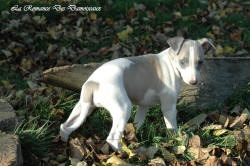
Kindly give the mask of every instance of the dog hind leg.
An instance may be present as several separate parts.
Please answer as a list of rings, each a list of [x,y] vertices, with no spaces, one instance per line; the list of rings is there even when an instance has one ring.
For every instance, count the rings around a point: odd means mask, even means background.
[[[67,119],[65,123],[61,124],[60,128],[60,132],[61,138],[63,141],[67,142],[69,135],[78,128],[80,127],[80,126],[84,121],[88,115],[94,108],[90,103],[86,103],[79,101],[74,108],[68,119]]]
[[[120,143],[120,140],[124,131],[128,120],[131,114],[132,105],[129,99],[127,98],[123,99],[125,100],[121,100],[124,102],[114,101],[112,105],[106,108],[110,113],[113,120],[112,127],[110,132],[106,140],[112,148],[114,150],[118,150],[122,151]]]

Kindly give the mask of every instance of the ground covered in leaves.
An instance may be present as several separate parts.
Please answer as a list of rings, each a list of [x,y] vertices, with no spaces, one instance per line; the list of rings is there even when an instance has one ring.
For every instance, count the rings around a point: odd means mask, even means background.
[[[237,93],[220,105],[202,110],[190,110],[178,105],[178,114],[179,130],[177,134],[168,133],[165,127],[159,106],[152,107],[148,113],[146,122],[142,128],[136,132],[132,124],[128,124],[123,140],[123,148],[127,153],[112,152],[104,141],[109,131],[112,121],[108,113],[102,109],[96,111],[78,131],[72,134],[72,138],[67,146],[57,139],[59,126],[68,116],[79,96],[69,91],[47,85],[39,81],[42,71],[52,67],[79,63],[98,62],[126,56],[134,56],[149,53],[157,53],[168,47],[165,41],[170,37],[178,35],[194,39],[208,37],[213,39],[217,48],[215,54],[207,56],[221,56],[228,57],[249,55],[250,40],[249,21],[250,15],[249,2],[241,0],[214,1],[200,0],[177,1],[169,0],[165,1],[161,0],[150,1],[146,0],[137,0],[117,1],[113,0],[103,1],[87,1],[76,3],[80,6],[102,6],[102,11],[96,12],[11,12],[10,7],[17,4],[23,6],[31,2],[27,0],[23,3],[16,0],[11,1],[3,0],[0,7],[1,12],[0,21],[0,97],[10,102],[15,109],[21,123],[15,132],[20,138],[24,155],[24,165],[74,165],[79,164],[98,165],[127,164],[148,165],[166,164],[179,165],[249,165],[249,107],[250,103],[249,86]],[[60,2],[48,1],[30,3],[34,6],[42,6],[58,4]],[[61,4],[67,6],[69,2]],[[134,121],[132,116],[130,122]]]

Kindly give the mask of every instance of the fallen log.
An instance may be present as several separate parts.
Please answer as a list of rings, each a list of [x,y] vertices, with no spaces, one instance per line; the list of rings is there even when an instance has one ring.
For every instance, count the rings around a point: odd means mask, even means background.
[[[236,90],[241,88],[247,84],[250,80],[250,57],[235,57],[229,58],[220,57],[216,58],[206,58],[203,66],[201,70],[201,80],[199,85],[195,86],[191,86],[184,83],[183,84],[181,91],[178,97],[178,103],[186,103],[190,107],[199,108],[203,108],[206,106],[217,104],[224,101],[228,97]],[[80,92],[82,84],[86,81],[93,71],[101,65],[101,63],[90,63],[90,64],[56,67],[45,71],[43,74],[43,81],[49,84]]]

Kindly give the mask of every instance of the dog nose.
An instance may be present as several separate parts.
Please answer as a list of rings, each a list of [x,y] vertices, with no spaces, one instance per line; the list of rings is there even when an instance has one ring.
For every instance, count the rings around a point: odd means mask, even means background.
[[[197,84],[197,80],[191,80],[190,83],[192,85],[196,85]]]

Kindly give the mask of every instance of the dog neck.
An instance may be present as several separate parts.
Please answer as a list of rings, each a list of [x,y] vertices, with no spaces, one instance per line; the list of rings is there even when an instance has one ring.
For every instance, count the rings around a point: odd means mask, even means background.
[[[167,87],[172,87],[172,88],[177,90],[179,93],[180,87],[181,89],[182,79],[180,73],[176,67],[174,61],[174,57],[175,55],[171,53],[171,52],[170,48],[167,49],[158,54],[158,56],[163,73],[164,77],[164,78],[166,81],[165,83],[169,86]]]

